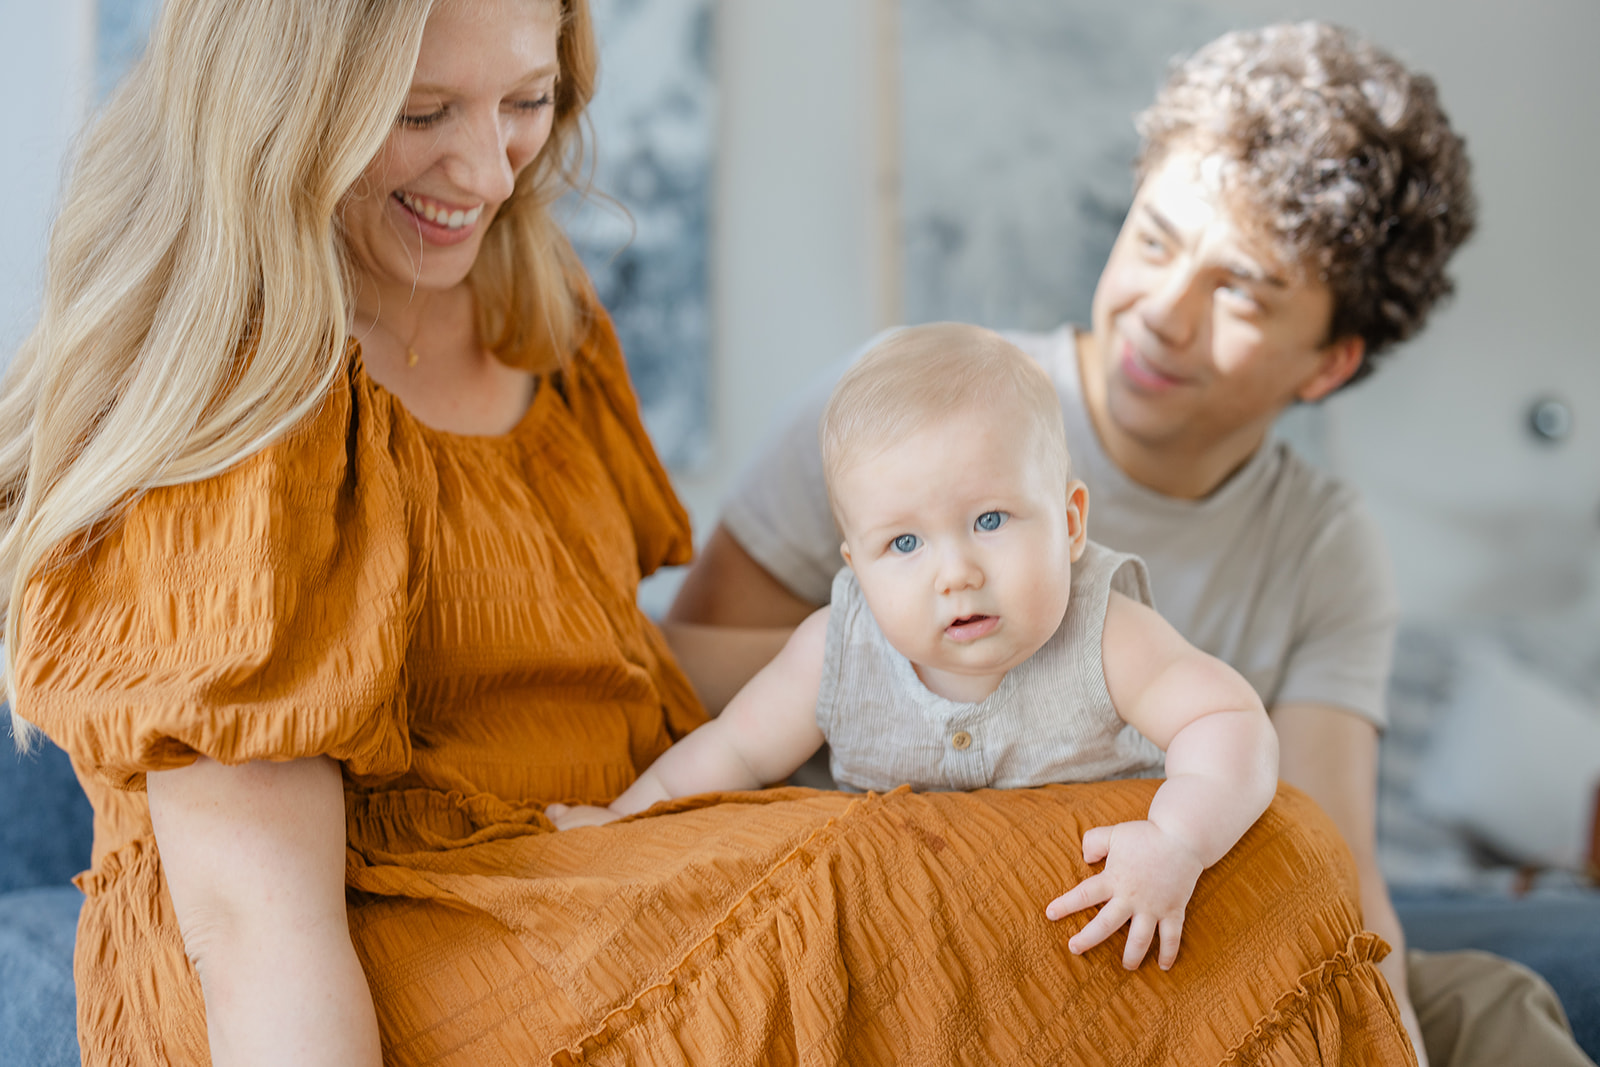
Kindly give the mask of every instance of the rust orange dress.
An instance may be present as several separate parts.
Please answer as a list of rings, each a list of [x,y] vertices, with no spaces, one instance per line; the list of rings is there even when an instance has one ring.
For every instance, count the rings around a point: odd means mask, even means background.
[[[70,753],[96,811],[95,846],[76,947],[80,1037],[86,1065],[207,1063],[204,1006],[173,917],[143,790],[145,774],[206,755],[226,763],[332,755],[346,770],[349,916],[390,1064],[1263,1064],[1412,1062],[1391,996],[1374,967],[1383,943],[1361,930],[1351,861],[1330,823],[1302,796],[1287,790],[1233,852],[1200,879],[1173,970],[1120,968],[1121,936],[1078,958],[1065,945],[1087,916],[1049,923],[1044,903],[1087,874],[1079,842],[1088,827],[1143,816],[1156,783],[1135,781],[1000,792],[850,796],[791,788],[686,799],[606,827],[556,833],[541,812],[548,801],[604,803],[705,715],[635,598],[640,575],[690,556],[688,521],[646,439],[610,324],[599,312],[568,369],[542,379],[526,417],[505,437],[463,437],[426,428],[365,374],[358,354],[325,404],[296,431],[218,478],[146,494],[97,542],[68,546],[31,582],[15,664],[22,712]]]

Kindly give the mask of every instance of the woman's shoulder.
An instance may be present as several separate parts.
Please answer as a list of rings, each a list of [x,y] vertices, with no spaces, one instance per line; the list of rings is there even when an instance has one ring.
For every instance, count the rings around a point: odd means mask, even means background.
[[[648,575],[661,565],[687,563],[692,550],[689,520],[643,423],[639,404],[611,318],[591,292],[585,299],[583,328],[569,358],[553,378],[576,424],[605,465],[632,520],[638,546],[641,572]]]
[[[199,752],[228,762],[332,753],[364,774],[403,767],[407,743],[389,701],[401,672],[411,615],[432,549],[426,523],[418,523],[401,466],[384,442],[390,410],[372,393],[353,358],[314,408],[284,433],[213,477],[145,490],[102,528],[67,542],[30,579],[15,660],[19,710],[98,774],[121,788],[137,782],[146,770],[182,765]]]

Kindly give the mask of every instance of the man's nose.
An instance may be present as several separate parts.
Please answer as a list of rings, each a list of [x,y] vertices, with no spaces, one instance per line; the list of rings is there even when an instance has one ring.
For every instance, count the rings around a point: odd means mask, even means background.
[[[1139,314],[1146,328],[1167,347],[1177,349],[1185,348],[1193,341],[1200,327],[1209,297],[1199,275],[1190,264],[1174,264],[1139,304]]]

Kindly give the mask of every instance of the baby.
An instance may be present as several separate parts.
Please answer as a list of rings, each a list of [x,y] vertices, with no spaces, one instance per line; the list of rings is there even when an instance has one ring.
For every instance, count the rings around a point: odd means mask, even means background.
[[[800,625],[781,653],[743,688],[719,717],[677,743],[606,809],[551,805],[547,813],[561,829],[603,823],[667,799],[704,792],[749,789],[784,780],[828,741],[832,772],[841,788],[856,790],[1015,788],[1157,773],[1165,750],[1165,777],[1144,820],[1094,828],[1083,835],[1084,860],[1105,867],[1047,905],[1052,921],[1100,904],[1099,912],[1068,944],[1083,953],[1129,923],[1123,966],[1137,968],[1159,931],[1159,965],[1166,970],[1176,959],[1184,913],[1200,873],[1226,853],[1265,810],[1277,786],[1277,739],[1257,694],[1232,668],[1192,647],[1151,608],[1143,563],[1086,540],[1087,488],[1072,478],[1056,392],[1036,362],[989,330],[938,323],[895,332],[865,355],[838,384],[820,424],[827,483],[847,565],[834,581],[831,602]]]

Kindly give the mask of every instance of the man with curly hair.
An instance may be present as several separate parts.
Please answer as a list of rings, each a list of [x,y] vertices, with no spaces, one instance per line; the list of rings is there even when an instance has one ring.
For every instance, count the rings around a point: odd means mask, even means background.
[[[1060,394],[1070,447],[1091,490],[1097,539],[1147,561],[1158,608],[1192,643],[1232,664],[1257,688],[1279,732],[1283,778],[1315,798],[1340,828],[1357,862],[1365,922],[1395,947],[1383,966],[1423,1064],[1586,1063],[1548,986],[1526,969],[1484,954],[1409,954],[1375,854],[1377,750],[1397,615],[1392,579],[1379,532],[1351,488],[1313,468],[1269,435],[1275,420],[1293,404],[1315,402],[1370,374],[1382,356],[1420,330],[1433,306],[1452,291],[1445,264],[1474,228],[1476,211],[1464,146],[1440,107],[1433,82],[1349,31],[1314,22],[1226,34],[1175,67],[1153,106],[1141,116],[1136,198],[1095,291],[1090,329],[1007,335],[1049,370]],[[825,599],[840,563],[815,430],[825,388],[745,475],[671,610],[680,621],[752,626],[795,625]]]

